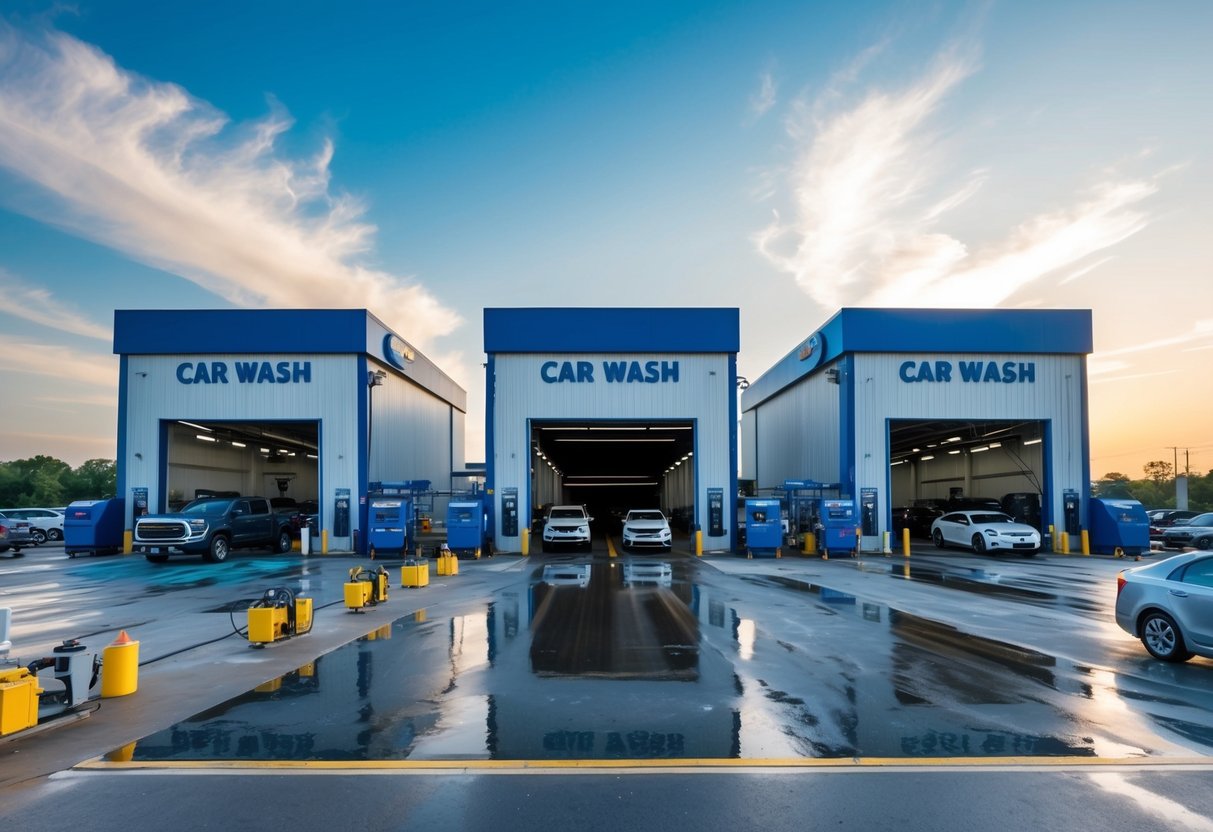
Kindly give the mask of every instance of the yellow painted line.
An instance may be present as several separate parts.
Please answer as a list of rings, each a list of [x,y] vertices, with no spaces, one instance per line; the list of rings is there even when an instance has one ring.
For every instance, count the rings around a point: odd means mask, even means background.
[[[606,538],[607,547],[608,551],[608,555],[610,558],[614,558],[618,556],[616,549],[615,549],[612,537],[608,535]]]
[[[817,758],[761,758],[749,759],[715,758],[598,760],[492,760],[268,761],[261,760],[181,761],[111,761],[101,757],[85,761],[75,766],[75,770],[104,771],[292,771],[393,772],[438,773],[454,771],[479,772],[533,772],[610,771],[614,772],[663,770],[682,773],[748,769],[827,770],[911,769],[916,768],[953,769],[1035,768],[1039,769],[1131,767],[1135,768],[1180,767],[1213,771],[1213,758],[1189,758],[1141,757],[1119,758],[1009,756],[999,757],[886,758],[880,757],[845,759]]]

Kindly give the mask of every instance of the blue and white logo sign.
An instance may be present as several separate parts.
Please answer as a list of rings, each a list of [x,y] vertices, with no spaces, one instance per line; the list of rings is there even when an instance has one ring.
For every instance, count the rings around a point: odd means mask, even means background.
[[[415,351],[404,340],[393,334],[388,334],[384,339],[383,349],[385,358],[394,366],[400,369],[405,369],[405,365],[415,360]]]
[[[821,362],[825,349],[824,337],[820,332],[816,332],[809,337],[801,347],[798,354],[800,361],[805,362],[807,367],[812,368],[816,366]]]

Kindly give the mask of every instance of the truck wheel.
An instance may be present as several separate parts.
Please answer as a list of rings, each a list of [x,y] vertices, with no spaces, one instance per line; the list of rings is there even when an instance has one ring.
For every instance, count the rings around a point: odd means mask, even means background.
[[[215,535],[212,539],[208,550],[204,557],[205,560],[216,563],[222,562],[226,560],[230,551],[230,545],[228,539],[222,535]]]
[[[148,562],[156,564],[159,564],[167,562],[169,558],[167,554],[146,554],[145,557]]]
[[[292,538],[288,530],[282,528],[279,532],[276,542],[275,551],[280,554],[290,552],[292,548]]]

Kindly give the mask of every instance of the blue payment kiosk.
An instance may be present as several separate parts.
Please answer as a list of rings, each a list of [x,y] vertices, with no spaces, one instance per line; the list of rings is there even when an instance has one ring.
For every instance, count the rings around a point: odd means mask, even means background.
[[[768,498],[747,498],[745,502],[746,552],[748,558],[759,557],[781,557],[781,548],[783,540],[782,509],[781,500]]]

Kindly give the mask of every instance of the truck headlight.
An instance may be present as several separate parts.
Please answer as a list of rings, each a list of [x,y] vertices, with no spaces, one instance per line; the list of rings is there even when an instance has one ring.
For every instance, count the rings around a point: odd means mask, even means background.
[[[190,519],[189,524],[192,531],[198,532],[205,531],[207,526],[205,520],[201,519]]]

